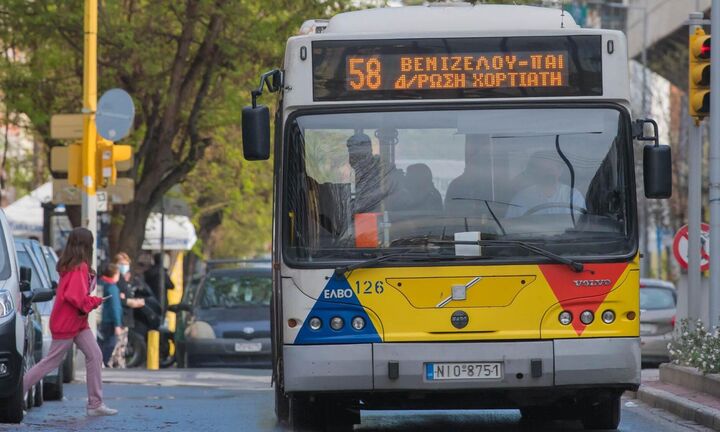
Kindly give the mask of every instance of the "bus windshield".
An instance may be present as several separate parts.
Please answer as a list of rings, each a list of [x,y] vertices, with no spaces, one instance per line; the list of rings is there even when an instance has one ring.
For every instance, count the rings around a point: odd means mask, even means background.
[[[285,253],[291,261],[319,263],[362,259],[394,252],[432,253],[448,259],[475,257],[513,259],[535,255],[530,250],[508,246],[507,240],[529,242],[560,255],[584,257],[630,254],[633,248],[631,202],[627,119],[613,108],[563,108],[507,109],[365,112],[299,115],[289,123],[284,201]],[[482,246],[469,243],[484,239]]]

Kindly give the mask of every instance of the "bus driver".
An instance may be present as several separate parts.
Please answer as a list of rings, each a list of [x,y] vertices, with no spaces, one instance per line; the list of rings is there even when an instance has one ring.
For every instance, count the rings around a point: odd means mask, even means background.
[[[570,214],[571,204],[576,214],[585,209],[585,199],[577,189],[573,189],[572,204],[570,198],[571,190],[569,186],[560,182],[560,178],[563,172],[563,163],[552,155],[542,151],[534,154],[529,160],[525,173],[521,175],[527,182],[528,186],[519,191],[513,198],[506,214],[507,219],[525,215],[532,210],[531,214]]]

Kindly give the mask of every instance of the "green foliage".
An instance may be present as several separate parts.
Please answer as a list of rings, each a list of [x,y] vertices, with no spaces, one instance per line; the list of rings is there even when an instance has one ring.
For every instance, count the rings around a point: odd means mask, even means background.
[[[114,87],[124,88],[134,97],[137,110],[134,133],[125,141],[136,148],[135,167],[130,174],[136,181],[136,202],[116,212],[112,220],[122,225],[119,247],[130,252],[138,250],[144,235],[143,226],[149,210],[174,185],[182,182],[192,204],[201,212],[221,205],[225,213],[219,235],[209,230],[203,238],[224,255],[262,247],[270,238],[270,214],[268,193],[271,189],[271,172],[265,164],[245,164],[239,151],[239,111],[248,102],[250,88],[256,86],[260,72],[281,65],[285,43],[305,19],[327,17],[347,8],[346,0],[319,1],[315,0],[187,0],[170,2],[147,0],[100,0],[98,37],[99,93]],[[83,0],[4,0],[0,5],[0,46],[4,54],[0,60],[0,97],[13,113],[27,113],[36,135],[44,139],[46,145],[60,144],[48,139],[51,114],[79,112],[82,107]],[[198,164],[203,175],[189,175]],[[203,234],[202,217],[197,217],[199,231]]]
[[[720,373],[720,335],[717,330],[711,331],[705,328],[702,321],[699,320],[693,325],[686,319],[681,321],[680,328],[677,329],[672,340],[668,345],[672,362],[679,365],[695,367],[704,373]]]
[[[195,252],[202,257],[242,257],[251,256],[265,252],[270,244],[272,227],[272,184],[273,172],[272,162],[249,162],[244,160],[240,144],[241,137],[239,128],[229,128],[223,132],[221,140],[212,148],[207,157],[190,176],[185,188],[189,198],[194,204],[194,223],[206,230],[219,222],[219,227],[206,235],[201,231],[201,241],[196,245]]]

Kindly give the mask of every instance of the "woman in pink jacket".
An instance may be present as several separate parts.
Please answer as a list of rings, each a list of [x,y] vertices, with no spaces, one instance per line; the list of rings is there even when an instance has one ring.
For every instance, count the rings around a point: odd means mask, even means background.
[[[26,373],[23,383],[25,393],[49,372],[60,366],[74,342],[83,353],[86,359],[88,401],[87,416],[105,416],[117,414],[117,410],[111,409],[103,404],[101,370],[102,354],[88,323],[88,314],[102,303],[103,299],[89,294],[95,289],[96,276],[91,267],[94,240],[91,232],[84,228],[75,228],[70,234],[67,244],[57,264],[57,269],[60,274],[60,279],[55,301],[50,317],[50,328],[52,335],[52,342],[48,355]]]

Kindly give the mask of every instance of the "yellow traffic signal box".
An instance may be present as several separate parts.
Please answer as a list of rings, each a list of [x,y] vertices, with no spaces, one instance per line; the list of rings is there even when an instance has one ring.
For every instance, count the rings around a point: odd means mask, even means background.
[[[99,137],[97,145],[97,167],[96,171],[98,178],[98,182],[99,186],[104,187],[116,184],[118,171],[126,171],[132,168],[133,148],[129,145],[119,145]]]
[[[689,89],[688,94],[689,110],[689,114],[697,119],[695,121],[700,121],[705,117],[709,115],[710,109],[710,74],[711,36],[706,34],[701,28],[697,28],[695,34],[690,36],[689,43]]]

